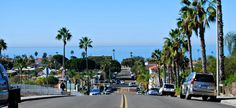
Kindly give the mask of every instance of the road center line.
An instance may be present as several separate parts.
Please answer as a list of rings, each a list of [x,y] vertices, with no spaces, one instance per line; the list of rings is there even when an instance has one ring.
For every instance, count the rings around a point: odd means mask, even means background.
[[[124,104],[123,106],[124,102],[124,95],[121,96],[121,101],[120,108],[123,108]]]
[[[126,96],[127,95],[124,95],[125,103],[125,108],[128,108],[128,102]]]

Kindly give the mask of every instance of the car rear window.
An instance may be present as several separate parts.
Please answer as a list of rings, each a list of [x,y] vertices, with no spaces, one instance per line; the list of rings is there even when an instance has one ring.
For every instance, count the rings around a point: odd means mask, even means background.
[[[212,75],[211,75],[197,74],[195,78],[195,81],[208,82],[214,82],[214,79]]]
[[[174,88],[174,85],[167,84],[163,87],[168,88]]]
[[[159,89],[157,88],[151,88],[151,90],[154,90],[159,91]]]

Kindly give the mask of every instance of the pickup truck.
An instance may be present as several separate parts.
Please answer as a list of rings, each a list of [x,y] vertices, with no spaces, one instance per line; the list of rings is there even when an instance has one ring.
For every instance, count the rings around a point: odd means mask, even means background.
[[[8,76],[6,71],[3,65],[0,62],[0,108],[4,106],[8,106],[8,108],[18,108],[18,104],[21,100],[20,99],[20,88],[18,88],[10,86]]]

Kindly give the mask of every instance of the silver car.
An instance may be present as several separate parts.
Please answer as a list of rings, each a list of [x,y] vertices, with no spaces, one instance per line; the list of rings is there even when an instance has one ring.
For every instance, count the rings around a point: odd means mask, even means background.
[[[202,97],[202,98],[205,102],[209,97],[213,100],[217,99],[216,98],[216,86],[213,75],[203,73],[199,73],[193,72],[192,73],[191,72],[187,78],[186,77],[181,87],[180,99],[181,98],[191,99],[191,97]]]

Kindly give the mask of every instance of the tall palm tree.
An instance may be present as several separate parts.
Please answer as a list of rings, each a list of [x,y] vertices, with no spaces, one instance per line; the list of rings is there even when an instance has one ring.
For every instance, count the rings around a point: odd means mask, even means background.
[[[186,2],[182,1],[183,4],[186,4],[181,8],[180,13],[180,18],[177,19],[178,23],[177,21],[177,25],[180,29],[183,35],[186,35],[188,44],[189,60],[190,60],[189,64],[191,73],[192,72],[194,71],[193,66],[192,54],[192,50],[191,41],[192,31],[197,29],[196,22],[195,24],[193,19],[194,15],[194,11],[191,7],[190,9],[190,4],[188,3],[184,3]],[[196,34],[198,33],[196,32],[195,32]]]
[[[225,39],[225,43],[228,47],[228,50],[230,54],[231,55],[235,53],[236,53],[236,33],[232,32],[230,32],[226,34]]]
[[[214,5],[212,5],[212,1],[208,0],[192,0],[192,2],[189,1],[191,0],[182,0],[183,4],[189,6],[190,9],[193,9],[193,15],[192,19],[196,28],[195,27],[194,31],[197,32],[200,38],[201,47],[202,51],[202,70],[205,74],[206,72],[206,62],[207,64],[206,57],[205,40],[205,29],[208,27],[210,27],[210,22],[214,22],[216,17],[216,11]]]
[[[72,57],[74,54],[74,50],[70,50],[72,51],[70,52]]]
[[[93,41],[87,37],[82,37],[80,40],[79,46],[80,48],[85,50],[86,58],[86,70],[88,70],[88,48],[92,48],[93,47],[92,44]]]
[[[36,50],[34,54],[37,59],[38,53]]]
[[[63,75],[65,75],[64,71],[65,67],[65,47],[68,41],[70,41],[72,36],[68,29],[65,27],[64,27],[59,30],[58,31],[58,35],[57,33],[56,39],[59,40],[63,41]]]
[[[164,83],[166,83],[167,82],[166,77],[167,77],[167,73],[170,73],[170,74],[173,72],[170,72],[170,69],[172,61],[173,61],[171,53],[172,48],[171,48],[173,44],[171,42],[169,38],[163,38],[165,39],[163,48],[162,53],[161,59],[163,63],[164,69],[163,67],[164,71]],[[171,76],[172,75],[169,75],[169,79]],[[167,69],[167,72],[166,71]]]
[[[153,53],[152,51],[152,58],[155,59],[155,60],[157,64],[157,70],[160,72],[158,74],[159,82],[161,82],[161,78],[160,74],[161,74],[160,68],[162,64],[161,58],[162,54],[161,50],[157,49],[156,51],[155,49]]]
[[[130,52],[130,57],[133,58],[133,52]]]
[[[221,0],[217,0],[216,3],[217,1],[217,36],[219,40],[218,39],[219,45],[220,61],[219,68],[220,66],[220,73],[221,79],[224,79],[224,41],[223,26],[222,13],[222,9]]]
[[[115,49],[112,50],[113,54],[113,58],[115,61]]]
[[[2,50],[6,50],[7,49],[7,45],[3,39],[0,39],[0,59],[2,56]]]

